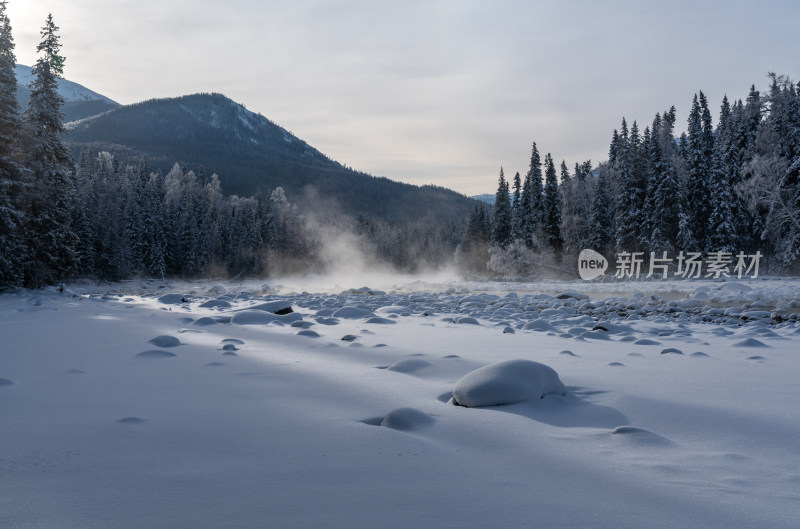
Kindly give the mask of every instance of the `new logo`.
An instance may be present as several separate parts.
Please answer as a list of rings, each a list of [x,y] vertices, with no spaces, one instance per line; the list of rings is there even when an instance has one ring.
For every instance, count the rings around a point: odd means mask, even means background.
[[[579,256],[578,269],[580,277],[585,280],[591,280],[603,275],[608,268],[608,262],[604,256],[593,250],[589,249],[585,249],[580,252]]]

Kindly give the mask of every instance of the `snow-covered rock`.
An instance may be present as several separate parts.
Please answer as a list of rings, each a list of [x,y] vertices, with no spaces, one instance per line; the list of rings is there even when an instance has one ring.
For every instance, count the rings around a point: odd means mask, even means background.
[[[547,365],[528,360],[509,360],[482,367],[467,374],[458,381],[453,390],[454,404],[469,407],[493,406],[540,399],[549,394],[566,395],[566,388],[559,378],[557,372]]]

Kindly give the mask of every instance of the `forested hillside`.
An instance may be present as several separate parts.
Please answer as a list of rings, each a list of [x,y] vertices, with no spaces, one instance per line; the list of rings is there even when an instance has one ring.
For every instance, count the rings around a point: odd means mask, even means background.
[[[159,99],[122,107],[80,122],[68,124],[65,140],[77,157],[83,149],[112,152],[122,164],[138,164],[139,158],[146,157],[152,170],[167,173],[175,162],[198,171],[202,167],[206,173],[219,175],[224,195],[250,196],[258,191],[282,187],[291,201],[317,210],[321,199],[329,208],[333,203],[344,213],[397,222],[428,216],[436,220],[451,221],[461,219],[475,202],[448,189],[431,186],[414,186],[358,172],[330,159],[280,126],[219,94],[196,94],[177,98]]]

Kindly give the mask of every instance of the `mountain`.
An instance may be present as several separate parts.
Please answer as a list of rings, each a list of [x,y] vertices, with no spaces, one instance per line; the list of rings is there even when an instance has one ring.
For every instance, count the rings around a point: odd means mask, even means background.
[[[119,104],[104,96],[90,90],[77,83],[63,79],[59,79],[58,84],[59,93],[65,101],[61,111],[65,116],[65,121],[72,121],[81,119],[101,113],[119,106]],[[33,79],[32,68],[24,65],[16,64],[15,71],[18,85],[17,92],[17,99],[22,110],[26,109],[30,96],[30,91],[28,87]]]
[[[303,204],[310,195],[333,200],[347,213],[397,220],[430,216],[439,220],[461,221],[475,204],[471,199],[445,188],[405,184],[355,171],[331,159],[271,121],[220,94],[197,94],[175,98],[151,100],[136,104],[116,107],[104,113],[68,123],[65,141],[77,154],[83,149],[112,152],[123,163],[136,163],[145,155],[151,170],[168,171],[176,162],[196,171],[202,166],[206,176],[217,173],[226,194],[251,195],[259,189],[266,192],[279,186],[284,188],[290,200]]]
[[[495,201],[495,195],[493,194],[479,194],[481,195],[476,195],[471,197],[472,199],[489,204],[489,205],[493,205]]]

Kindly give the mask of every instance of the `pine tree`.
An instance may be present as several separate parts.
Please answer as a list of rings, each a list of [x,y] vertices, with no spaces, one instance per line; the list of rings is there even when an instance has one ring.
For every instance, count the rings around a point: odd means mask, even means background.
[[[25,221],[22,200],[24,180],[23,169],[18,162],[19,154],[18,140],[22,135],[22,126],[19,116],[19,109],[16,98],[17,82],[14,68],[16,61],[10,23],[6,11],[6,1],[0,1],[0,289],[9,286],[21,285],[22,281],[21,265],[26,251],[22,231]]]
[[[643,169],[640,159],[641,142],[638,132],[638,126],[635,121],[629,134],[626,120],[623,117],[621,131],[618,140],[616,169],[619,175],[618,194],[616,202],[615,225],[615,245],[617,250],[631,252],[638,250],[641,244],[641,231],[643,194],[641,173]]]
[[[618,131],[615,128],[612,134],[612,140],[610,144],[609,153],[609,158],[608,163],[613,166],[617,163],[618,157],[620,138]],[[624,124],[624,118],[623,121]]]
[[[170,235],[166,220],[166,213],[164,204],[165,190],[163,177],[160,172],[150,174],[146,185],[143,200],[143,216],[148,219],[143,237],[145,251],[142,257],[146,273],[155,274],[163,279],[167,269],[167,240]]]
[[[589,233],[589,247],[608,257],[613,253],[614,231],[613,221],[614,217],[612,206],[613,206],[606,177],[605,175],[606,171],[601,167],[595,187],[595,191],[592,203],[591,210]]]
[[[648,161],[649,173],[646,204],[644,214],[647,219],[648,235],[646,247],[655,252],[675,250],[677,244],[681,212],[680,187],[673,165],[665,153],[675,151],[672,133],[674,122],[674,106],[671,111],[661,116],[657,114],[654,119],[648,148],[649,152]]]
[[[558,257],[563,247],[563,241],[561,233],[561,200],[555,166],[549,152],[545,159],[545,186],[543,200],[543,208],[544,212],[543,227],[544,234],[547,246],[555,252]]]
[[[504,177],[504,172],[501,166],[497,191],[495,198],[493,217],[493,231],[492,242],[496,245],[504,248],[511,242],[512,232],[512,216],[509,187]]]
[[[512,207],[512,240],[521,240],[524,236],[524,231],[523,226],[524,218],[524,214],[521,208],[521,203],[522,187],[520,173],[516,171],[513,182]]]
[[[63,131],[62,116],[60,111],[63,101],[58,92],[58,80],[63,73],[64,57],[59,55],[60,47],[58,28],[53,21],[52,15],[48,15],[45,25],[41,30],[42,42],[36,47],[40,55],[34,68],[29,104],[24,116],[27,127],[27,154],[33,183],[26,199],[27,211],[29,216],[25,231],[26,242],[29,249],[24,267],[25,284],[34,287],[55,283],[62,280],[74,271],[76,264],[75,250],[77,243],[77,238],[71,227],[71,210],[75,195],[74,177],[71,173],[72,160],[69,152],[58,137]]]
[[[690,209],[687,213],[692,233],[697,245],[695,248],[683,248],[687,251],[704,251],[710,248],[710,232],[708,226],[711,212],[710,195],[710,188],[713,152],[713,131],[710,124],[710,114],[704,94],[700,91],[700,96],[695,95],[689,117],[688,134],[688,167],[687,198]]]
[[[733,128],[730,103],[725,95],[721,107],[719,124],[717,130],[712,165],[710,192],[709,239],[709,248],[714,251],[735,252],[737,248],[737,236],[733,214],[734,198],[733,194],[732,169],[728,165],[731,146],[733,139]]]
[[[533,141],[529,170],[526,175],[521,200],[524,219],[522,223],[523,229],[523,239],[525,243],[529,248],[533,248],[535,241],[539,241],[543,227],[543,216],[544,212],[543,203],[543,179],[540,155],[536,143]]]

